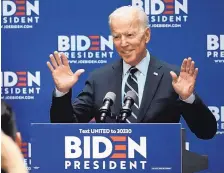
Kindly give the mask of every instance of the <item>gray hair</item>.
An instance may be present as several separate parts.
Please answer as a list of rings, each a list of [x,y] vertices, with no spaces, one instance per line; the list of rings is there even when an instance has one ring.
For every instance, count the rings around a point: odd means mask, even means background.
[[[111,26],[111,22],[113,18],[120,18],[124,17],[131,16],[134,14],[136,15],[136,19],[138,19],[142,25],[141,29],[145,29],[149,27],[149,21],[148,17],[142,8],[134,6],[123,6],[118,8],[109,15],[109,21],[108,21],[110,28]]]

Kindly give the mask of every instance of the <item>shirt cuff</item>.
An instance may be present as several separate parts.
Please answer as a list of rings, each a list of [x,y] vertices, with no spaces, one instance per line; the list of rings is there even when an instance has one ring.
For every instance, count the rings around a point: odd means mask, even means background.
[[[63,93],[65,92],[61,92],[58,90],[57,89],[55,86],[54,95],[56,97],[61,97],[67,94],[69,92]]]
[[[192,93],[187,99],[183,100],[181,98],[182,97],[179,97],[180,99],[181,100],[185,102],[191,104],[195,101],[195,95]]]

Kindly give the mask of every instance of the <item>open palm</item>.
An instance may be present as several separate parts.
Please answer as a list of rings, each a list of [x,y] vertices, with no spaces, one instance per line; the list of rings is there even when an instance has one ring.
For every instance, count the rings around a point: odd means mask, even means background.
[[[182,64],[181,69],[179,76],[177,76],[172,70],[170,73],[172,77],[173,81],[172,82],[173,87],[175,91],[181,98],[181,99],[185,100],[186,99],[193,93],[196,81],[196,79],[198,72],[198,68],[195,68],[194,65],[195,64],[194,61],[193,62],[191,58],[187,58],[189,59],[184,59]]]
[[[61,58],[58,52],[55,52],[54,55],[50,55],[51,64],[48,60],[47,64],[52,73],[52,76],[57,89],[61,92],[63,92],[65,93],[69,91],[78,80],[79,76],[85,71],[82,69],[80,69],[73,73],[70,68],[67,57],[62,53],[61,56]]]

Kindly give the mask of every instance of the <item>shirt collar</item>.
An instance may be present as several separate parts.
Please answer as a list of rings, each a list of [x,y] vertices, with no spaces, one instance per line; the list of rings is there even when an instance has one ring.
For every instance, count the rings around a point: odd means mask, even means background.
[[[150,60],[150,54],[147,49],[147,52],[146,57],[143,58],[136,66],[136,67],[139,71],[141,73],[146,76],[147,75],[148,67]],[[123,59],[123,76],[127,74],[128,73],[130,72],[128,70],[130,69],[131,65],[127,64]]]

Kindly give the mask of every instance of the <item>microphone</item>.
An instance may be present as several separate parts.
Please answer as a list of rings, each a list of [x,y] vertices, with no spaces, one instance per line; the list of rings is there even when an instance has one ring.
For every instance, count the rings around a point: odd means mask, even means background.
[[[116,94],[112,92],[108,92],[105,96],[103,100],[103,105],[99,110],[101,114],[100,119],[101,122],[104,122],[106,117],[107,116],[111,114],[110,106],[112,106],[116,98]]]
[[[131,110],[132,112],[131,108],[136,100],[137,99],[137,95],[132,91],[130,91],[132,90],[128,91],[124,99],[124,105],[123,105],[121,110],[120,113],[120,122],[125,122],[127,117],[129,117],[131,114]]]

